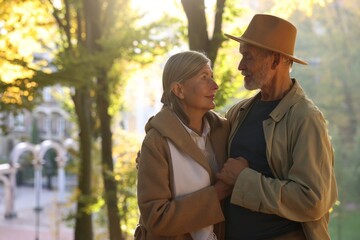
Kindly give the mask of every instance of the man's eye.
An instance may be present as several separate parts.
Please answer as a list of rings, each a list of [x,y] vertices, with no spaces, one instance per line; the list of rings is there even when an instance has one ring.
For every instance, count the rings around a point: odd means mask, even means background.
[[[247,54],[245,54],[241,57],[246,60],[250,60],[251,58],[251,56]]]

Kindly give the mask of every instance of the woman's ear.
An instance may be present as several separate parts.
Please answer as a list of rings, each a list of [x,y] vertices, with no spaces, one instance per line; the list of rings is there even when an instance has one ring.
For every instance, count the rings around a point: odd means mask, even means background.
[[[183,89],[183,85],[179,83],[175,83],[172,85],[172,89],[171,91],[180,99],[184,99]]]

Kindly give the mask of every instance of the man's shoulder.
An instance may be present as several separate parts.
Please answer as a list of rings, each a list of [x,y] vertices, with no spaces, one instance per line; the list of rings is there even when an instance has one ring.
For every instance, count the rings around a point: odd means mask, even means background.
[[[295,114],[304,115],[321,113],[320,109],[317,106],[306,94],[305,92],[298,82],[294,79],[292,80],[295,81],[294,88],[294,94],[290,96],[292,97],[289,99],[285,99],[289,102],[291,102],[292,107],[291,107]]]
[[[249,98],[241,100],[233,105],[227,112],[225,116],[228,119],[230,119],[236,116],[237,113],[239,113],[239,111],[245,107],[252,101],[254,97],[250,97],[252,98]]]
[[[294,104],[292,108],[294,112],[294,114],[305,115],[313,114],[317,114],[321,113],[321,111],[318,107],[312,100],[305,96],[305,97],[301,99]]]
[[[325,123],[326,121],[325,117],[322,112],[314,102],[310,99],[306,97],[297,102],[290,108],[289,115],[291,122],[296,123],[301,125],[305,123],[305,122],[310,123],[310,122],[315,123]]]

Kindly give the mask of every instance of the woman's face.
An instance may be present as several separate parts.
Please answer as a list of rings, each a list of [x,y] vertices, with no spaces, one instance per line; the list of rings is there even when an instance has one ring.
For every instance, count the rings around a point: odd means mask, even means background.
[[[218,85],[216,83],[213,78],[213,73],[211,68],[209,65],[205,65],[195,76],[180,83],[181,93],[178,97],[180,98],[184,109],[187,114],[190,115],[194,113],[201,113],[203,114],[210,110],[215,108],[215,103],[214,101],[216,93],[218,89]]]

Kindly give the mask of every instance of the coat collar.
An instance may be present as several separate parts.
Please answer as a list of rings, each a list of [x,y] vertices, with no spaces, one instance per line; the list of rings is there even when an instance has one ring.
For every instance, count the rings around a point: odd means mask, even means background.
[[[147,133],[151,128],[155,128],[162,136],[172,141],[173,144],[182,151],[187,154],[202,166],[209,172],[209,175],[211,175],[211,169],[209,164],[207,160],[201,151],[194,142],[191,137],[173,111],[169,108],[165,107],[158,113],[147,122],[145,129]]]
[[[280,121],[293,105],[294,105],[301,99],[305,98],[305,94],[303,90],[299,84],[295,79],[292,79],[293,83],[293,85],[290,90],[279,103],[275,109],[270,113],[270,117],[276,122]]]
[[[279,103],[274,110],[270,113],[270,117],[276,122],[280,121],[292,106],[297,103],[300,99],[305,98],[305,94],[303,90],[299,84],[296,79],[292,79],[293,83],[293,85],[290,90]],[[261,95],[259,91],[255,96],[251,98],[240,108],[240,112],[246,113],[248,109],[252,106],[255,101],[255,100],[260,99]]]

